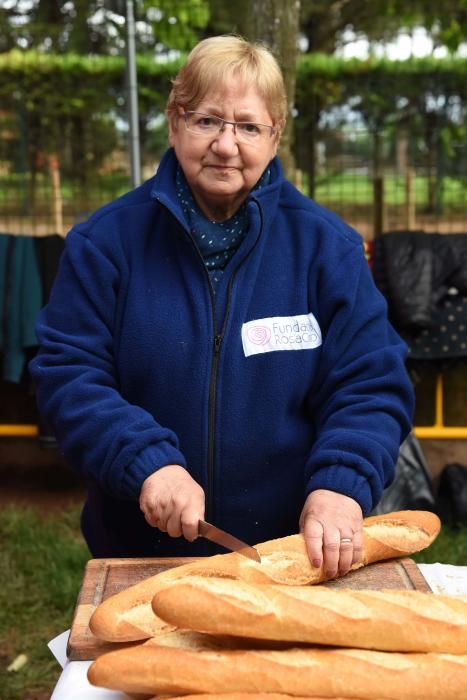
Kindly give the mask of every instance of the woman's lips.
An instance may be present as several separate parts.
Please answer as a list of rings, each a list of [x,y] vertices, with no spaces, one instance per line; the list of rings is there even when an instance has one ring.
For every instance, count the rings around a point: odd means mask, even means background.
[[[239,168],[235,166],[229,165],[212,164],[208,164],[204,166],[206,167],[213,168],[213,169],[225,171],[232,170],[238,170]]]

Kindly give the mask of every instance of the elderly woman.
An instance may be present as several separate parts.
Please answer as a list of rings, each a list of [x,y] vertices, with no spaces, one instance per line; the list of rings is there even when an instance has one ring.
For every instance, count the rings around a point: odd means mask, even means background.
[[[385,302],[373,284],[359,235],[333,214],[299,193],[283,176],[276,152],[286,116],[286,100],[280,68],[268,50],[235,37],[223,36],[204,40],[194,48],[173,84],[167,107],[170,145],[153,179],[96,212],[70,232],[52,295],[36,326],[41,349],[31,365],[41,410],[53,426],[65,457],[88,482],[88,496],[82,515],[82,531],[94,557],[207,555],[216,551],[208,541],[197,539],[199,518],[205,518],[251,544],[303,530],[312,565],[324,564],[329,576],[346,572],[362,555],[362,516],[372,511],[392,477],[400,443],[410,429],[413,396],[404,365],[406,348],[387,321]]]

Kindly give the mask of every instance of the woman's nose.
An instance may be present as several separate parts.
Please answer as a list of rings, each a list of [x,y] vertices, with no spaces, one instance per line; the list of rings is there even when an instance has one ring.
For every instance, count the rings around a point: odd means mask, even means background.
[[[211,146],[215,153],[221,155],[235,155],[238,151],[237,138],[232,124],[224,124],[223,128],[218,133],[213,141]]]

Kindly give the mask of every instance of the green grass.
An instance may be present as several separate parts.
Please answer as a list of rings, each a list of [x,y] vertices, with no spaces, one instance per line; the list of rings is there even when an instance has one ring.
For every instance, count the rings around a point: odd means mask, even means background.
[[[49,640],[69,627],[89,553],[79,532],[78,507],[60,514],[53,513],[45,517],[32,508],[9,506],[0,511],[0,570],[3,574],[0,590],[0,700],[26,700],[34,697],[41,691],[51,691],[58,679],[60,670],[46,644]],[[431,547],[414,556],[416,561],[427,563],[437,562],[460,565],[467,565],[467,528],[457,530],[445,528]],[[7,672],[6,667],[21,653],[28,655],[28,663],[17,672]]]
[[[131,189],[131,181],[128,174],[121,172],[116,172],[111,174],[103,175],[94,174],[88,177],[87,186],[92,196],[100,195],[108,201]],[[14,173],[0,177],[0,202],[5,204],[11,201],[22,201],[31,181],[28,173]],[[61,177],[61,193],[64,203],[75,200],[80,187],[80,183],[65,176]],[[37,173],[36,180],[37,200],[51,197],[51,186],[50,177],[43,173]]]
[[[430,547],[412,556],[414,560],[420,563],[436,563],[449,564],[463,566],[467,566],[467,527],[459,528],[453,528],[443,527],[439,535]]]
[[[323,176],[318,176],[315,199],[324,204],[339,204],[370,205],[373,201],[373,181],[369,175],[344,170],[338,173],[333,173]],[[88,178],[87,193],[80,192],[78,183],[64,176],[61,180],[61,194],[65,206],[76,206],[76,200],[82,199],[86,210],[91,211],[100,204],[110,201],[131,188],[129,176],[121,172],[102,175],[93,175]],[[29,187],[29,178],[27,174],[12,174],[0,177],[0,203],[14,214],[23,201]],[[447,211],[451,209],[463,211],[465,204],[465,178],[445,176],[442,181],[442,202]],[[405,202],[405,177],[387,174],[384,179],[385,203],[390,206],[402,206]],[[49,176],[39,172],[36,181],[36,206],[44,206],[52,197]],[[428,181],[425,175],[417,175],[414,181],[414,190],[415,200],[418,207],[426,207],[428,200]],[[307,192],[307,177],[304,173],[304,191]]]
[[[59,633],[69,628],[85,565],[89,555],[78,528],[79,515],[77,510],[44,518],[31,508],[7,507],[0,512],[0,570],[2,574],[2,584],[0,589],[0,697],[4,700],[25,700],[32,692],[53,688],[61,670],[47,647],[47,642]],[[7,672],[6,668],[20,654],[26,654],[29,662],[16,672]]]
[[[365,175],[343,172],[324,178],[318,178],[315,194],[315,199],[323,204],[337,202],[343,204],[370,205],[373,201],[373,184],[371,178]],[[443,193],[442,197],[443,205],[447,208],[460,208],[465,206],[465,179],[446,176],[443,180]],[[393,175],[386,175],[384,179],[384,194],[385,204],[389,205],[402,206],[405,202],[406,195],[404,178]],[[414,184],[414,195],[417,206],[426,206],[428,201],[428,182],[425,176],[417,175]]]

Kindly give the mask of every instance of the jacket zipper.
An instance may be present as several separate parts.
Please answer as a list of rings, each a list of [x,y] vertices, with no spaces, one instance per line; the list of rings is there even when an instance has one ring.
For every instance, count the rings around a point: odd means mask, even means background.
[[[213,494],[214,471],[215,437],[216,396],[217,388],[217,378],[221,347],[230,310],[233,282],[240,267],[253,251],[259,241],[263,227],[262,209],[257,200],[253,198],[259,209],[261,221],[260,231],[255,242],[247,254],[239,263],[233,271],[228,283],[226,308],[223,323],[220,333],[217,332],[217,321],[215,291],[201,253],[191,233],[176,216],[175,217],[190,240],[201,263],[207,277],[210,292],[213,329],[214,335],[208,401],[208,462],[207,466],[208,476],[205,506],[205,518],[208,522],[212,522],[214,513]],[[160,204],[173,214],[167,205],[157,198]]]
[[[208,438],[207,489],[205,505],[205,519],[211,523],[213,516],[213,492],[214,470],[215,441],[214,434],[216,407],[217,377],[221,346],[230,303],[230,284],[225,318],[220,334],[217,330],[217,321],[215,291],[203,258],[201,253],[190,231],[184,228],[188,235],[205,272],[208,282],[211,301],[211,311],[214,337],[212,349],[212,357],[208,397]]]
[[[253,251],[259,241],[263,228],[263,223],[262,210],[256,199],[261,219],[261,224],[260,231],[254,244],[233,270],[228,283],[226,307],[222,327],[220,333],[217,333],[217,326],[215,292],[201,254],[194,240],[190,233],[190,236],[201,260],[209,281],[211,296],[213,315],[214,338],[210,380],[208,422],[208,479],[205,510],[206,515],[205,517],[208,522],[213,522],[214,510],[213,495],[214,473],[215,438],[216,397],[217,385],[217,377],[221,346],[224,336],[229,315],[232,295],[232,289],[235,278],[241,266]]]
[[[206,518],[208,522],[212,522],[214,508],[213,503],[214,462],[215,450],[215,428],[216,406],[217,377],[220,354],[220,350],[223,337],[223,329],[221,334],[215,334],[214,338],[209,393],[208,428],[208,475],[206,501],[205,506]],[[215,302],[213,299],[213,308],[215,312]]]

